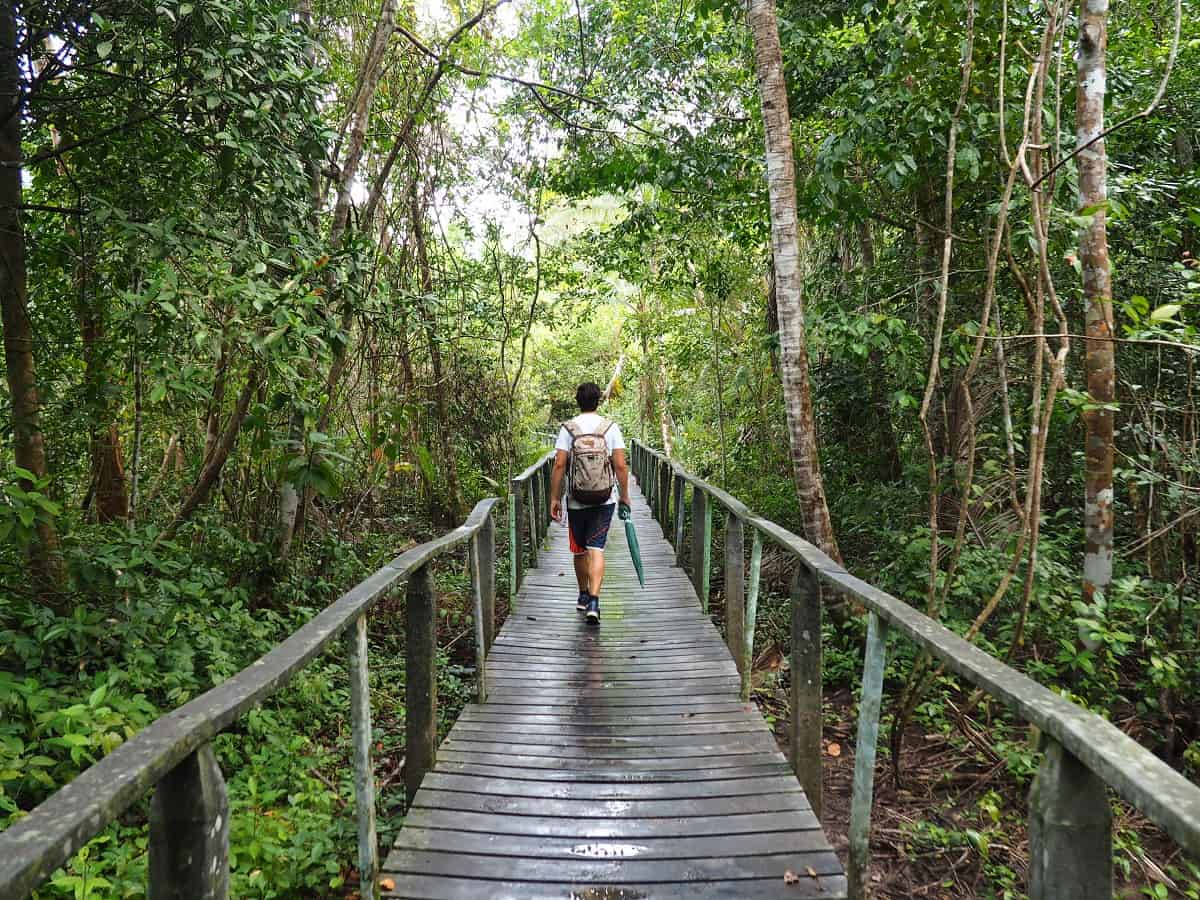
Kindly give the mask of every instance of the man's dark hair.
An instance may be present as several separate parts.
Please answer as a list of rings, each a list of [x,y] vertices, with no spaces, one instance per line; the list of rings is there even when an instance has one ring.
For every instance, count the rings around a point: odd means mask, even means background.
[[[597,408],[601,398],[602,392],[600,388],[596,383],[590,382],[586,382],[579,385],[576,392],[576,401],[581,412],[594,412]]]

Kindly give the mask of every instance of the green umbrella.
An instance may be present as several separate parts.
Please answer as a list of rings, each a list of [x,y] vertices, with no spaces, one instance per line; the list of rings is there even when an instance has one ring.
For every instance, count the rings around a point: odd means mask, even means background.
[[[632,561],[636,571],[641,587],[645,587],[645,579],[644,568],[640,553],[640,549],[634,524],[631,518],[624,520],[626,537]]]

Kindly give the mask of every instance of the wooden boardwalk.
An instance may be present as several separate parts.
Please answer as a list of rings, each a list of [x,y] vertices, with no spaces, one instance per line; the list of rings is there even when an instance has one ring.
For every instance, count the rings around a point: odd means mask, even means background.
[[[613,518],[599,628],[589,627],[575,608],[576,589],[565,529],[555,525],[488,657],[488,702],[467,706],[438,751],[437,765],[425,778],[384,867],[385,895],[415,898],[569,898],[603,900],[667,897],[846,897],[846,879],[798,783],[756,706],[739,701],[739,674],[717,630],[702,613],[695,591],[640,495],[635,494],[634,512],[648,580],[642,590],[633,571],[621,523]]]

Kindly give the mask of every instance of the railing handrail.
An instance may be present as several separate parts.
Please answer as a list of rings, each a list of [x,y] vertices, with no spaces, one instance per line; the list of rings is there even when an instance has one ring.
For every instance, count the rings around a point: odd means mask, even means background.
[[[551,449],[538,458],[538,459],[519,474],[512,479],[513,482],[526,482],[542,468],[550,458],[555,457],[556,451]]]
[[[29,814],[0,833],[0,898],[25,897],[84,845],[189,756],[258,703],[290,682],[293,676],[370,609],[382,595],[436,557],[471,539],[487,522],[499,499],[490,497],[478,502],[463,525],[446,534],[407,550],[351,589],[262,657],[203,694],[155,720],[39,804]]]
[[[1028,676],[998,660],[899,599],[853,575],[810,542],[775,523],[758,516],[730,494],[698,478],[660,452],[635,439],[634,444],[776,544],[793,553],[809,571],[828,586],[849,595],[977,687],[1014,709],[1020,716],[1060,743],[1127,802],[1151,819],[1188,852],[1200,855],[1200,788],[1104,718],[1069,701]]]

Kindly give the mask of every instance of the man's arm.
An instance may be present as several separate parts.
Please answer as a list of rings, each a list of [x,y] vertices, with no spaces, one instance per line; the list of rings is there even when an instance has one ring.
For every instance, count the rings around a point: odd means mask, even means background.
[[[620,502],[630,507],[629,476],[629,470],[624,449],[615,449],[612,454],[612,463],[618,482]]]
[[[558,448],[551,474],[550,493],[551,500],[550,507],[551,517],[556,520],[560,519],[563,477],[566,470],[569,453]]]

